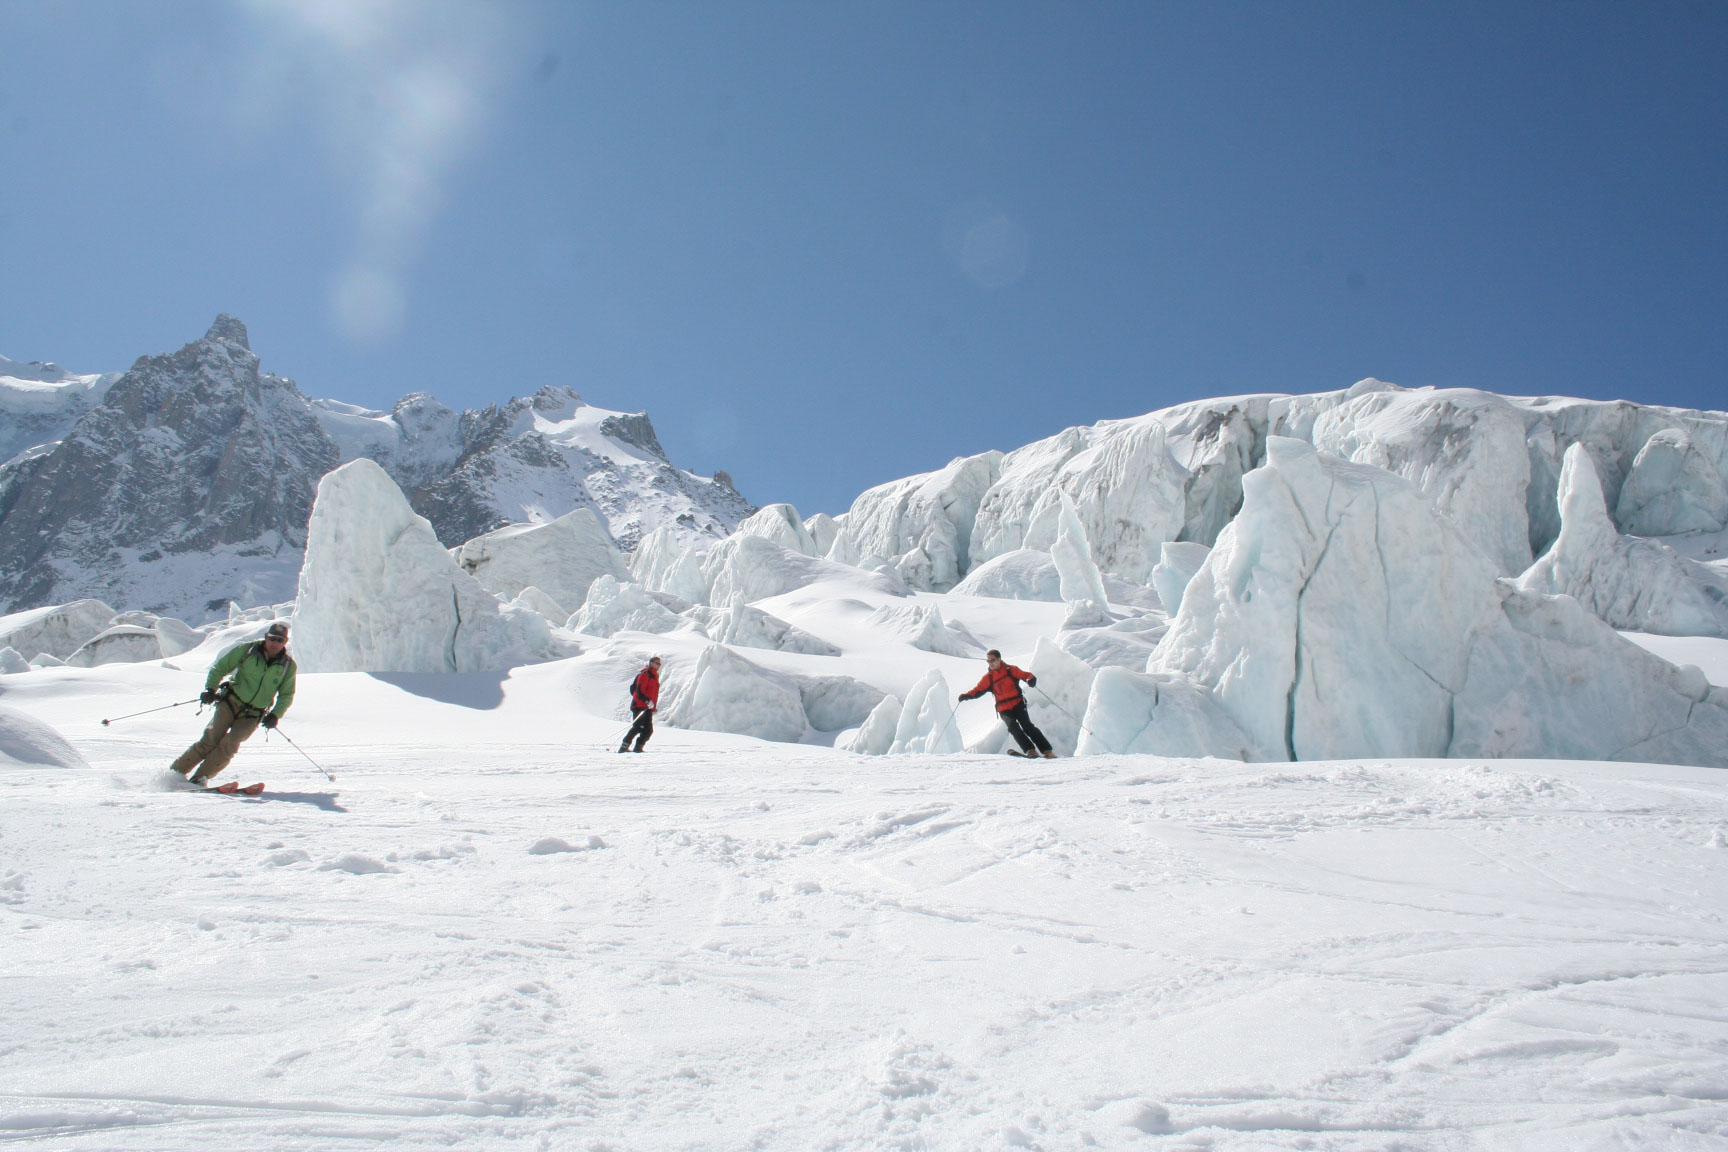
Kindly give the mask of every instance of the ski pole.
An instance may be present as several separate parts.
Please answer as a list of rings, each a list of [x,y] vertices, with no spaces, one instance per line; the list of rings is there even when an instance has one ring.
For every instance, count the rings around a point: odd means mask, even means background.
[[[942,736],[945,736],[950,727],[954,726],[957,720],[957,710],[950,704],[950,712],[948,721],[941,733],[937,736],[939,741]],[[960,733],[962,742],[962,751],[964,751],[964,736]]]
[[[109,726],[112,722],[130,719],[135,717],[199,702],[199,698],[196,698],[113,718],[100,720],[103,726]]]
[[[332,783],[337,783],[336,778],[320,765],[283,731],[278,727],[271,729],[281,736],[316,768]]]

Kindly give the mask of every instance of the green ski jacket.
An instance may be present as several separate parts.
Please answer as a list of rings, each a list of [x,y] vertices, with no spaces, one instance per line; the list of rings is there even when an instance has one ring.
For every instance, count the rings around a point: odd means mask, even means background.
[[[296,688],[296,665],[285,649],[273,661],[265,656],[261,641],[237,646],[222,655],[208,673],[205,690],[213,691],[222,678],[232,672],[233,676],[230,698],[235,704],[261,712],[273,712],[279,719],[287,711],[294,697]]]

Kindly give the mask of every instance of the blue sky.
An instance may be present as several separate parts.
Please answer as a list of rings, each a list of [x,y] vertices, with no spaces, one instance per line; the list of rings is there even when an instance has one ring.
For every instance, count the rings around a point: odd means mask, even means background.
[[[195,339],[219,310],[242,316],[268,369],[296,378],[305,392],[381,407],[416,389],[462,408],[565,382],[602,407],[649,411],[674,461],[703,472],[726,468],[747,497],[837,513],[863,488],[991,447],[1007,449],[1067,427],[1212,394],[1340,388],[1359,378],[1728,408],[1728,3],[560,3],[369,0],[54,4],[0,1],[0,354],[102,371]]]

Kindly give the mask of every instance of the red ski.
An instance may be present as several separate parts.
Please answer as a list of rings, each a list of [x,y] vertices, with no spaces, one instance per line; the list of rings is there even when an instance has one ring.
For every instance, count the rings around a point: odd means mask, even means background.
[[[220,785],[200,789],[201,792],[256,797],[263,793],[265,785],[262,781],[243,787],[234,782],[228,782]]]

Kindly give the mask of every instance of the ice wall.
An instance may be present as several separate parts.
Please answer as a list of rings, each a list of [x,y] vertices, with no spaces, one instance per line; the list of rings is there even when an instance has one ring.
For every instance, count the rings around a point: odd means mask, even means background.
[[[1244,478],[1244,505],[1184,594],[1181,609],[1147,671],[1183,677],[1202,688],[1247,737],[1249,757],[1268,760],[1451,755],[1548,756],[1728,764],[1728,695],[1647,654],[1565,599],[1541,597],[1496,578],[1492,563],[1414,485],[1383,470],[1326,457],[1301,441],[1269,438],[1266,466]]]
[[[822,556],[827,548],[819,548],[793,505],[784,502],[765,506],[741,522],[736,530],[738,534],[759,536],[783,548],[808,556]]]
[[[991,452],[955,460],[939,471],[910,477],[870,489],[855,499],[828,554],[833,560],[856,565],[871,555],[892,559],[920,549],[928,560],[928,585],[918,586],[925,590],[946,591],[958,582],[974,561],[971,552],[974,523],[987,490],[995,480],[1003,453]]]
[[[1165,426],[1153,417],[1108,422],[1089,428],[1073,428],[1010,453],[1001,459],[1000,474],[979,504],[971,556],[975,564],[1023,547],[1049,551],[1057,538],[1062,495],[1068,496],[1091,544],[1093,559],[1099,566],[1132,581],[1143,582],[1157,560],[1160,542],[1177,537],[1184,524],[1184,488],[1189,472],[1169,453]]]
[[[1558,491],[1561,529],[1551,548],[1518,579],[1521,587],[1534,592],[1569,595],[1613,628],[1669,635],[1728,636],[1728,601],[1718,583],[1728,583],[1707,567],[1680,556],[1656,541],[1622,537],[1609,517],[1594,459],[1583,444],[1574,444],[1565,455]]]
[[[293,644],[299,665],[306,672],[467,672],[505,668],[542,659],[549,653],[550,635],[545,621],[535,613],[508,608],[459,566],[384,470],[370,460],[358,458],[321,478],[308,527],[306,558],[299,577]]]
[[[554,601],[568,609],[582,604],[594,579],[604,574],[622,580],[629,576],[627,564],[602,521],[591,508],[581,507],[547,523],[510,525],[469,540],[456,549],[457,562],[486,589],[505,601],[513,599],[529,586],[537,587]]]

